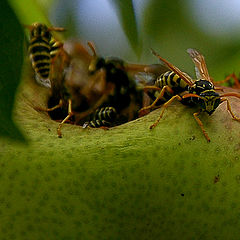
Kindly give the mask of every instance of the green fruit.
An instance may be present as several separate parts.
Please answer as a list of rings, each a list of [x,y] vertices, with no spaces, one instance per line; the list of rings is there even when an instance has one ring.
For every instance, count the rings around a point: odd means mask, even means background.
[[[123,125],[108,130],[96,129],[83,129],[78,126],[66,124],[62,127],[63,139],[58,138],[56,131],[58,123],[50,120],[46,114],[33,110],[32,105],[42,105],[41,98],[45,93],[40,89],[29,89],[25,86],[24,94],[20,94],[16,107],[16,119],[29,141],[29,146],[1,139],[0,166],[0,232],[1,240],[16,239],[52,240],[101,239],[204,239],[239,239],[240,233],[239,223],[240,215],[239,209],[240,189],[240,122],[234,121],[226,109],[226,103],[221,104],[212,116],[202,113],[200,117],[211,140],[208,144],[192,115],[197,110],[176,102],[168,108],[158,126],[151,131],[149,127],[159,115],[159,109],[146,116]],[[233,111],[240,117],[240,101],[232,98],[231,102]]]

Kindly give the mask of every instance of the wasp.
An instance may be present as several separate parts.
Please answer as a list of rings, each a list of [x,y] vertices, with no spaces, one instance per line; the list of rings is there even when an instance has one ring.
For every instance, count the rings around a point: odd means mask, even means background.
[[[93,43],[88,42],[88,44],[93,53],[88,69],[89,76],[93,76],[97,79],[101,79],[103,83],[102,90],[102,96],[96,104],[95,106],[85,113],[82,113],[82,116],[89,115],[92,111],[96,110],[96,112],[93,112],[93,120],[85,123],[84,127],[88,126],[93,127],[101,127],[118,125],[134,119],[138,117],[138,112],[140,108],[144,105],[144,101],[148,101],[144,98],[147,98],[140,84],[136,81],[135,76],[136,73],[143,72],[146,65],[134,64],[127,63],[120,58],[112,57],[108,57],[104,58],[97,55]]]
[[[30,59],[35,73],[36,81],[40,84],[46,87],[50,88],[51,83],[49,78],[50,74],[51,64],[52,61],[56,56],[60,48],[64,45],[53,37],[51,32],[54,31],[61,32],[65,30],[64,28],[54,27],[48,27],[44,24],[40,23],[34,23],[31,25],[25,25],[30,31],[30,38],[28,50]]]
[[[227,109],[231,115],[234,120],[240,121],[240,118],[237,118],[233,112],[232,112],[229,100],[225,97],[233,96],[234,97],[240,98],[240,94],[232,92],[219,95],[221,94],[215,91],[222,89],[215,87],[209,75],[204,56],[200,54],[197,50],[193,49],[188,49],[187,51],[189,54],[195,65],[197,80],[193,80],[192,78],[162,57],[153,50],[152,52],[164,65],[168,67],[169,71],[160,75],[156,80],[154,86],[146,86],[145,89],[148,90],[152,90],[156,91],[155,98],[154,102],[150,105],[141,109],[140,112],[154,108],[162,101],[166,102],[162,105],[162,110],[159,117],[150,127],[150,129],[155,128],[161,119],[167,107],[176,99],[184,104],[193,105],[199,108],[198,112],[192,113],[195,119],[202,131],[207,141],[210,142],[210,139],[206,131],[202,122],[198,117],[202,112],[206,112],[209,115],[213,114],[217,107],[224,102],[227,102]]]

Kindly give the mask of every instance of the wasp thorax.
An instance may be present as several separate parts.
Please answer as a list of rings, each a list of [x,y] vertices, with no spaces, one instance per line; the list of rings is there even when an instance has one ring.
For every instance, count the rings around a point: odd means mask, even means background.
[[[198,103],[203,111],[207,112],[210,116],[212,114],[219,105],[220,103],[220,95],[216,92],[213,90],[206,90],[199,95],[202,98],[199,98]]]
[[[31,31],[31,37],[38,38],[46,38],[48,42],[49,40],[50,42],[51,37],[51,33],[49,32],[48,27],[44,24],[38,23],[34,23],[33,25],[32,23],[33,29]]]
[[[197,94],[198,95],[204,91],[206,90],[210,90],[214,89],[214,87],[212,83],[208,81],[203,79],[198,79],[200,80],[196,80],[194,84],[191,88],[190,92],[193,93]]]

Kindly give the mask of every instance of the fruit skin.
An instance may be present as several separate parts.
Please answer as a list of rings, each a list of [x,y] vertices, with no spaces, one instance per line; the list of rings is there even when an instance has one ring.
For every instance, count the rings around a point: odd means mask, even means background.
[[[209,144],[191,114],[197,110],[177,103],[170,106],[166,111],[162,120],[154,130],[149,130],[149,126],[159,117],[160,110],[156,110],[148,115],[134,121],[108,130],[96,129],[82,129],[78,126],[67,124],[63,126],[63,139],[58,139],[56,132],[58,123],[50,120],[46,114],[34,110],[24,94],[20,94],[17,101],[15,118],[24,131],[30,142],[29,146],[1,139],[0,164],[0,239],[48,239],[55,240],[98,239],[224,239],[239,239],[240,232],[239,223],[240,212],[239,208],[240,190],[240,123],[231,119],[224,102],[210,118],[207,114],[199,115],[211,139]],[[25,88],[29,95],[35,97],[33,104],[42,104],[40,100],[44,90]],[[231,97],[232,109],[240,117],[240,101]]]

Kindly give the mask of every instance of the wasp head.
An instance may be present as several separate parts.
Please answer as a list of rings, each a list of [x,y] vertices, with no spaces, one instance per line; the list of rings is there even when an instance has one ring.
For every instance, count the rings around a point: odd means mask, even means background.
[[[198,100],[198,104],[201,108],[203,112],[204,111],[211,115],[219,105],[221,101],[220,96],[218,93],[213,90],[206,90],[199,94],[200,98]]]

